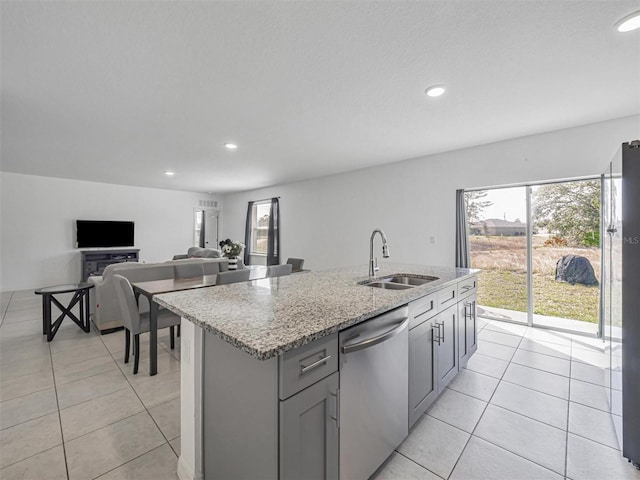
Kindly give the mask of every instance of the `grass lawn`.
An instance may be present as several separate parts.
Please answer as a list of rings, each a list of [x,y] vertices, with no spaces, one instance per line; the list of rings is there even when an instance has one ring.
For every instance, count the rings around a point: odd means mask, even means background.
[[[470,239],[472,267],[482,269],[479,279],[478,296],[478,304],[486,306],[527,312],[526,261],[526,239],[522,237],[496,237],[472,236]],[[599,312],[599,288],[574,285],[555,281],[555,263],[564,255],[571,253],[587,257],[594,268],[596,276],[599,280],[600,255],[598,248],[560,247],[545,247],[540,239],[534,238],[533,276],[534,313],[597,323]]]
[[[598,319],[599,291],[598,287],[587,287],[580,285],[572,285],[555,281],[554,276],[534,274],[533,279],[534,303],[534,313],[543,315],[560,317],[596,323]],[[525,312],[527,311],[527,301],[526,274],[522,273],[496,270],[483,270],[479,276],[478,295],[478,303],[482,305]]]

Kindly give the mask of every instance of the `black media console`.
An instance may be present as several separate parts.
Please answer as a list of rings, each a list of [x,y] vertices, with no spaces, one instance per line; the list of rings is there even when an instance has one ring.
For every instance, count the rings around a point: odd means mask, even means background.
[[[105,267],[113,263],[130,262],[139,262],[139,249],[124,249],[122,250],[90,250],[82,251],[81,281],[85,283],[90,276],[102,275]]]

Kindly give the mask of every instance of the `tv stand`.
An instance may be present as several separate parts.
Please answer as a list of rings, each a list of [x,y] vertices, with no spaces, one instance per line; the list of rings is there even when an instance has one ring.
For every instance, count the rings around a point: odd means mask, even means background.
[[[125,262],[139,262],[139,249],[122,249],[120,250],[86,250],[81,252],[82,256],[81,269],[81,281],[86,282],[90,276],[95,276],[102,275],[105,268],[111,264]]]

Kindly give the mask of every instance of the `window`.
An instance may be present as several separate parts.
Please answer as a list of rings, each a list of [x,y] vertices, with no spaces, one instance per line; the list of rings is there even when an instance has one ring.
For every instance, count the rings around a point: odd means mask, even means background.
[[[279,250],[280,252],[280,239],[279,200],[277,196],[268,200],[248,201],[245,234],[245,263],[250,264],[251,260],[251,255],[266,256],[266,266],[277,265],[280,263]]]
[[[252,205],[251,252],[252,254],[267,255],[268,245],[269,219],[271,204],[271,200],[256,202]]]

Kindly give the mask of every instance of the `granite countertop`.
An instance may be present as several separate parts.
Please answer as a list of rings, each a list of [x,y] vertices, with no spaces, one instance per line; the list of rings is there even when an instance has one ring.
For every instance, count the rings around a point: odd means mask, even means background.
[[[163,306],[261,360],[265,360],[393,309],[444,287],[478,271],[478,270],[391,263],[385,262],[378,273],[378,278],[394,273],[402,273],[435,276],[439,279],[422,286],[404,290],[388,290],[360,285],[357,283],[368,280],[367,265],[301,273],[286,276],[157,295],[153,298]]]

